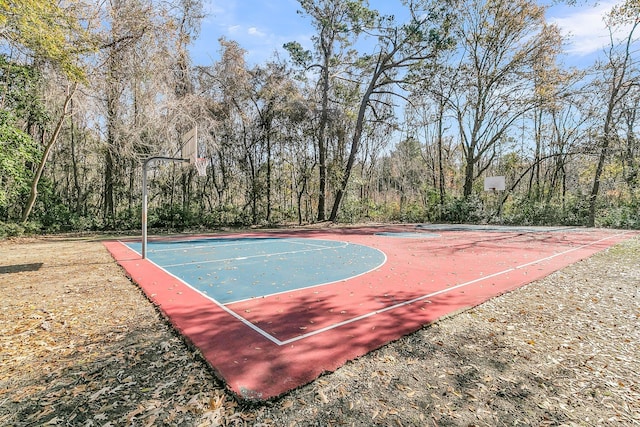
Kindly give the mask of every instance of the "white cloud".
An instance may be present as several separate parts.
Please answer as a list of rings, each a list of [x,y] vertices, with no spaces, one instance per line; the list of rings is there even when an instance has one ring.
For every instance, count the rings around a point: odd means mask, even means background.
[[[203,21],[203,25],[208,25],[213,23],[224,22],[232,19],[237,9],[236,1],[228,0],[224,3],[216,1],[204,1],[203,10],[205,17]]]
[[[266,34],[260,31],[255,27],[250,27],[249,29],[248,27],[247,33],[252,36],[263,37],[266,35]]]
[[[298,0],[204,0],[206,17],[203,21],[200,37],[193,43],[191,49],[194,59],[194,63],[208,65],[219,57],[217,40],[222,36],[239,43],[242,48],[247,52],[247,61],[251,64],[260,64],[269,59],[275,51],[285,55],[282,46],[286,42],[297,40],[305,46],[311,46],[311,36],[315,33],[308,20],[302,17],[296,12],[300,7]]]
[[[611,11],[612,7],[623,2],[620,0],[604,1],[594,7],[590,6],[586,6],[575,12],[570,9],[564,9],[565,12],[569,11],[573,12],[557,17],[551,17],[549,21],[557,25],[561,30],[564,35],[568,37],[568,43],[567,52],[576,55],[584,56],[601,51],[603,47],[609,45],[610,41],[610,36],[609,31],[605,24],[604,19],[606,14]]]

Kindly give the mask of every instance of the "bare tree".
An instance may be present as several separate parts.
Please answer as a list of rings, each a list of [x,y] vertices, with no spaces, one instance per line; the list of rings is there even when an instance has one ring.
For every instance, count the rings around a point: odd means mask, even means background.
[[[453,95],[457,120],[464,156],[464,176],[463,195],[468,198],[472,193],[474,181],[489,167],[497,152],[496,147],[505,137],[516,121],[537,105],[534,93],[534,66],[550,53],[559,50],[560,38],[557,28],[545,25],[543,8],[528,0],[491,0],[487,1],[469,0],[462,7],[462,21],[457,32],[457,38],[460,44],[460,59],[458,81],[452,83],[456,89]]]
[[[635,96],[630,96],[623,110],[623,120],[625,127],[624,131],[627,136],[623,139],[627,140],[622,148],[623,177],[629,188],[632,206],[638,205],[638,189],[640,185],[640,139],[637,134],[638,118],[638,113],[640,110],[640,86],[635,87]]]
[[[436,60],[441,51],[450,46],[449,30],[452,18],[450,4],[446,2],[410,1],[407,6],[410,13],[410,19],[405,25],[397,26],[391,17],[381,19],[377,35],[377,43],[374,53],[362,56],[356,63],[351,79],[357,81],[362,90],[359,102],[355,112],[356,117],[353,132],[350,139],[350,148],[348,157],[342,173],[342,178],[335,197],[329,220],[333,221],[337,219],[340,205],[345,194],[363,137],[367,110],[371,109],[373,118],[377,118],[378,104],[385,105],[384,97],[389,94],[399,94],[403,92],[403,86],[415,81],[420,76],[411,72]]]
[[[589,198],[588,226],[595,226],[598,194],[599,196],[602,175],[606,161],[609,155],[609,149],[614,143],[617,137],[616,123],[620,117],[621,112],[619,109],[623,101],[628,95],[633,87],[640,84],[640,76],[637,71],[633,69],[636,59],[632,47],[636,41],[635,32],[640,24],[640,7],[636,1],[628,0],[627,2],[612,10],[607,22],[610,30],[611,40],[607,55],[607,62],[600,67],[603,73],[603,82],[606,86],[606,105],[604,113],[600,143],[598,148],[599,154]],[[626,36],[620,42],[615,39],[615,31],[618,25],[626,23],[630,25]]]

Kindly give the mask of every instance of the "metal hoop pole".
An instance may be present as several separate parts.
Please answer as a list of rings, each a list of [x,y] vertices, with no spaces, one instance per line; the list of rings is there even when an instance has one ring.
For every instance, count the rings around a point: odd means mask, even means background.
[[[142,259],[146,259],[147,241],[147,200],[148,196],[147,185],[147,165],[151,159],[147,159],[143,164],[142,191],[142,219],[141,217],[142,225],[142,246],[141,253]]]
[[[142,191],[142,213],[141,217],[142,225],[142,246],[141,253],[142,259],[146,259],[147,251],[147,222],[148,200],[147,177],[147,167],[149,163],[155,160],[161,160],[177,162],[189,162],[189,159],[166,157],[158,156],[160,157],[151,157],[145,160],[143,164]]]

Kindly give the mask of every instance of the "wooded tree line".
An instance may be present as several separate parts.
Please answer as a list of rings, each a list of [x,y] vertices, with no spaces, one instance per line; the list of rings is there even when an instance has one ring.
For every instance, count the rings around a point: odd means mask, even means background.
[[[11,0],[0,2],[0,230],[1,235],[28,229],[42,231],[135,228],[140,226],[142,162],[152,156],[181,157],[180,137],[197,125],[200,156],[208,159],[207,177],[198,177],[194,168],[179,162],[152,162],[149,172],[149,227],[171,228],[334,221],[436,221],[595,225],[640,228],[640,147],[637,118],[640,95],[639,42],[640,5],[634,0],[623,2],[606,17],[612,38],[596,62],[584,70],[563,66],[563,39],[557,27],[545,21],[545,6],[530,0],[406,0],[396,17],[381,15],[364,0],[299,0],[301,17],[314,25],[313,47],[307,49],[294,39],[285,45],[287,58],[275,54],[263,64],[249,65],[242,45],[222,37],[218,41],[219,59],[207,66],[194,66],[188,49],[204,17],[202,0],[64,0]],[[505,192],[484,192],[483,177],[505,175]]]

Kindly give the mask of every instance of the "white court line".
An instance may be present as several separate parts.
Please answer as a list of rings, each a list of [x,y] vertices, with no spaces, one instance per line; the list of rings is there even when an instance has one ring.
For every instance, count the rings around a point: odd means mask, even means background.
[[[199,294],[208,299],[220,308],[232,316],[239,320],[248,327],[278,345],[282,345],[280,341],[263,330],[259,328],[244,318],[217,301],[208,295],[200,291],[179,277],[168,271],[148,258],[145,260],[154,265],[184,285],[190,288]],[[141,254],[130,247],[123,242],[118,241],[132,251],[141,256]],[[171,315],[168,312],[167,315]]]
[[[184,263],[170,264],[163,267],[175,267],[199,264],[207,264],[231,261],[244,260],[258,258],[265,258],[275,256],[290,254],[298,254],[308,252],[321,251],[329,249],[346,248],[350,243],[344,243],[343,245],[337,246],[333,246],[327,247],[315,245],[308,245],[311,246],[319,246],[312,249],[299,250],[295,251],[288,251],[272,253],[272,252],[263,254],[253,255],[238,257],[219,259],[199,261],[195,261]]]
[[[219,307],[265,338],[277,345],[282,346],[332,330],[342,326],[362,320],[373,316],[379,314],[406,306],[422,300],[453,291],[473,284],[482,281],[508,273],[576,251],[616,237],[631,233],[633,231],[626,231],[586,244],[552,255],[542,258],[482,277],[448,288],[441,290],[371,312],[307,333],[284,341],[278,339],[252,323],[240,315],[221,304],[211,297],[203,293],[178,277],[165,270],[165,272],[211,301]],[[149,260],[148,261],[160,268],[161,267]],[[129,250],[135,251],[128,246]]]
[[[468,286],[472,284],[520,269],[570,253],[625,234],[631,233],[631,231],[627,231],[622,233],[611,236],[574,248],[549,256],[523,264],[486,276],[479,278],[448,288],[444,289],[403,302],[372,312],[361,315],[345,321],[341,322],[283,341],[278,340],[278,345],[286,345],[339,327],[365,319],[372,316],[406,306],[422,300],[446,293]]]
[[[347,277],[340,279],[322,283],[301,287],[297,287],[294,289],[284,290],[279,292],[275,292],[270,294],[261,295],[258,297],[254,297],[237,300],[225,303],[225,305],[232,305],[240,303],[258,298],[265,298],[284,294],[296,291],[304,290],[328,285],[333,283],[344,282],[369,273],[379,268],[384,265],[387,261],[387,257],[385,253],[377,248],[373,248],[369,247],[369,249],[375,250],[381,253],[383,257],[382,262],[366,271]]]
[[[223,237],[219,238],[208,238],[192,240],[175,240],[174,242],[178,244],[184,244],[182,247],[152,250],[153,253],[178,251],[183,252],[187,250],[209,248],[213,246],[216,248],[222,248],[230,246],[240,246],[255,245],[259,242],[261,244],[273,242],[273,240],[283,238],[271,237],[258,238],[250,237],[244,237],[240,239],[252,239],[252,242],[237,242],[238,238],[228,238]],[[221,241],[226,239],[230,240],[232,239],[235,241],[221,244],[206,244],[189,246],[189,243],[194,241],[207,240],[213,241],[214,240]],[[168,243],[161,241],[151,243],[161,244]]]
[[[279,240],[280,241],[285,240],[290,243],[309,246],[323,247],[322,245],[305,243],[304,241],[295,241],[292,239],[305,240],[309,240],[309,239],[290,237],[253,237],[231,238],[221,237],[219,238],[204,238],[192,240],[176,240],[171,242],[178,244],[184,244],[183,246],[163,249],[155,249],[149,252],[157,253],[164,252],[174,252],[172,251],[183,252],[186,250],[212,248],[210,247],[221,248],[232,246],[244,246],[260,244],[272,243]],[[191,246],[189,243],[195,241],[200,241],[202,240],[210,240],[211,242],[216,241],[215,243],[196,245]],[[234,239],[228,243],[216,244],[218,241]],[[237,242],[242,239],[251,239],[251,242]],[[159,241],[151,243],[162,244],[169,244],[165,241]],[[340,243],[344,243],[344,242],[329,240],[328,241]],[[344,247],[344,245],[337,245],[333,247]]]
[[[175,275],[148,258],[146,260],[160,269],[170,276],[212,302],[217,306],[241,322],[248,327],[280,347],[285,344],[273,336],[255,325],[234,311],[230,309],[212,297],[201,291],[179,277]],[[321,245],[308,244],[308,246],[316,246],[319,248],[307,250],[284,252],[282,253],[298,253],[312,251],[318,251],[326,249],[341,248],[349,246],[350,242],[332,241],[340,244],[329,247],[325,247]],[[345,280],[367,273],[385,264],[387,259],[385,252],[380,251],[384,256],[383,262],[370,270],[361,274],[344,279]],[[119,239],[119,242],[135,253],[141,256],[141,254]],[[323,284],[310,286],[308,288],[326,285],[333,282]],[[294,242],[287,240],[291,243],[295,243],[305,245],[305,242]],[[276,294],[291,292],[289,291],[284,291]],[[231,303],[242,302],[240,301],[234,301]],[[245,258],[236,258],[240,260]],[[185,264],[176,264],[180,266]]]
[[[348,246],[350,244],[347,242],[338,241],[330,240],[321,240],[327,242],[333,242],[337,244],[333,246],[326,246],[319,244],[308,243],[308,241],[318,241],[313,239],[302,239],[294,238],[292,239],[287,239],[288,242],[294,244],[305,246],[308,246],[322,248],[343,248]]]

